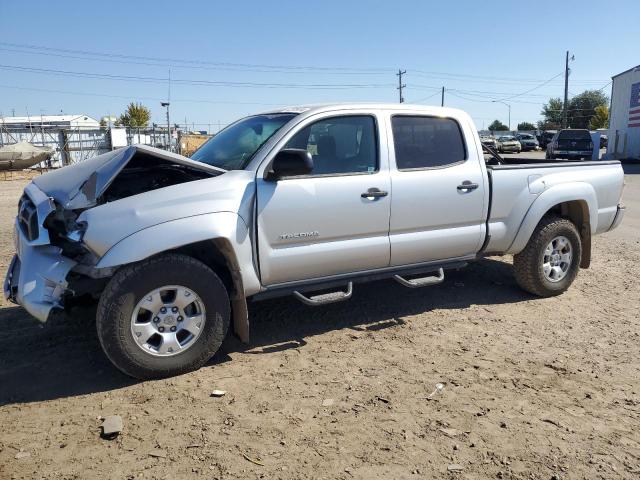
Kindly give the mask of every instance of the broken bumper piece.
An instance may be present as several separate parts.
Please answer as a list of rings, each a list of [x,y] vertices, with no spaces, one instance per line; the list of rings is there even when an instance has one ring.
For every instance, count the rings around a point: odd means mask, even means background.
[[[17,223],[15,227],[16,249],[17,253],[10,264],[3,286],[5,298],[24,307],[29,313],[42,322],[46,322],[52,309],[61,306],[60,300],[68,285],[65,277],[77,263],[61,255],[61,249],[51,245],[34,245],[27,240]]]

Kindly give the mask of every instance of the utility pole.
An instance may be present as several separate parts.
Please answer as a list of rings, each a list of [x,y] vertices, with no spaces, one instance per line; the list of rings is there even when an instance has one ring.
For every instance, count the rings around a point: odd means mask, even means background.
[[[167,102],[162,102],[161,105],[166,107],[167,132],[167,151],[171,151],[171,139],[170,116],[170,112],[169,108],[170,104],[171,86],[171,68],[168,71],[168,93]]]
[[[441,106],[444,106],[444,98],[445,92],[445,88],[443,85],[442,89],[441,100]]]
[[[170,116],[169,109],[170,103],[168,102],[161,102],[161,106],[166,108],[167,131],[167,151],[171,151],[171,140],[170,121]]]
[[[402,75],[407,73],[405,69],[404,71],[399,69],[397,74],[398,78],[398,86],[397,88],[399,92],[399,103],[403,103],[404,102],[403,93],[403,87],[404,89],[407,85],[402,83]]]
[[[45,146],[45,139],[43,121],[43,117],[42,108],[41,111],[41,132],[42,142],[42,146]]]
[[[562,128],[567,128],[568,108],[568,79],[570,70],[569,67],[569,51],[566,51],[565,70],[564,98],[563,111]],[[572,54],[571,61],[575,58]]]

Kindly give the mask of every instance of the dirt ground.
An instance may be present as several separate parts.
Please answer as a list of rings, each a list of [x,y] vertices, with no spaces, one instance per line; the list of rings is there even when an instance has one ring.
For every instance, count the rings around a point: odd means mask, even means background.
[[[290,298],[251,304],[252,344],[247,346],[230,337],[219,354],[202,370],[175,378],[150,382],[136,382],[115,370],[101,352],[89,312],[54,319],[42,327],[19,307],[0,302],[0,479],[29,478],[64,479],[108,478],[123,479],[228,478],[283,479],[420,478],[611,479],[640,477],[640,165],[627,168],[625,203],[630,207],[622,228],[596,238],[591,269],[581,271],[571,290],[558,298],[538,299],[519,290],[512,277],[510,259],[489,258],[458,272],[448,272],[444,284],[415,292],[388,280],[356,287],[352,301],[321,308],[307,307]],[[0,270],[5,271],[12,254],[11,228],[17,201],[27,180],[0,181]],[[100,439],[100,418],[114,413],[123,417],[125,431],[114,441]],[[214,388],[228,391],[224,398],[209,397]],[[445,387],[429,398],[438,382]]]

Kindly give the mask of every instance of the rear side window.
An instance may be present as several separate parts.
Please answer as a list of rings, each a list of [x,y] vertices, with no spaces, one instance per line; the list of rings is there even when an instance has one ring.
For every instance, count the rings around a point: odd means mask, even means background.
[[[393,116],[392,123],[397,169],[402,170],[424,168],[444,167],[464,161],[466,157],[466,151],[463,137],[459,125],[454,119],[418,116]]]
[[[559,134],[559,139],[564,140],[591,140],[590,134],[588,130],[562,130]]]
[[[310,175],[322,175],[358,173],[372,173],[377,171],[376,127],[374,118],[370,116],[342,116],[324,119],[305,127],[288,142],[285,148],[291,148],[306,149],[312,156],[315,165]]]

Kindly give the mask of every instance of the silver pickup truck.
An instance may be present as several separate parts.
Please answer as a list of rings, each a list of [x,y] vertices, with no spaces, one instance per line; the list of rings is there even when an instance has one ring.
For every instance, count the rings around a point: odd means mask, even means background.
[[[615,228],[622,219],[623,172],[618,161],[544,163],[518,158],[515,164],[495,154],[487,159],[470,116],[456,109],[390,104],[352,104],[289,108],[243,118],[217,134],[189,158],[144,146],[129,146],[38,177],[24,189],[15,224],[15,255],[4,283],[5,295],[44,323],[55,308],[68,308],[81,301],[97,301],[97,333],[106,355],[124,373],[141,379],[169,376],[199,368],[218,350],[230,326],[241,341],[249,341],[248,301],[289,294],[310,306],[349,299],[356,283],[389,277],[412,289],[442,283],[445,271],[489,255],[514,254],[514,273],[521,288],[542,297],[561,294],[571,285],[580,268],[589,267],[592,236]]]

